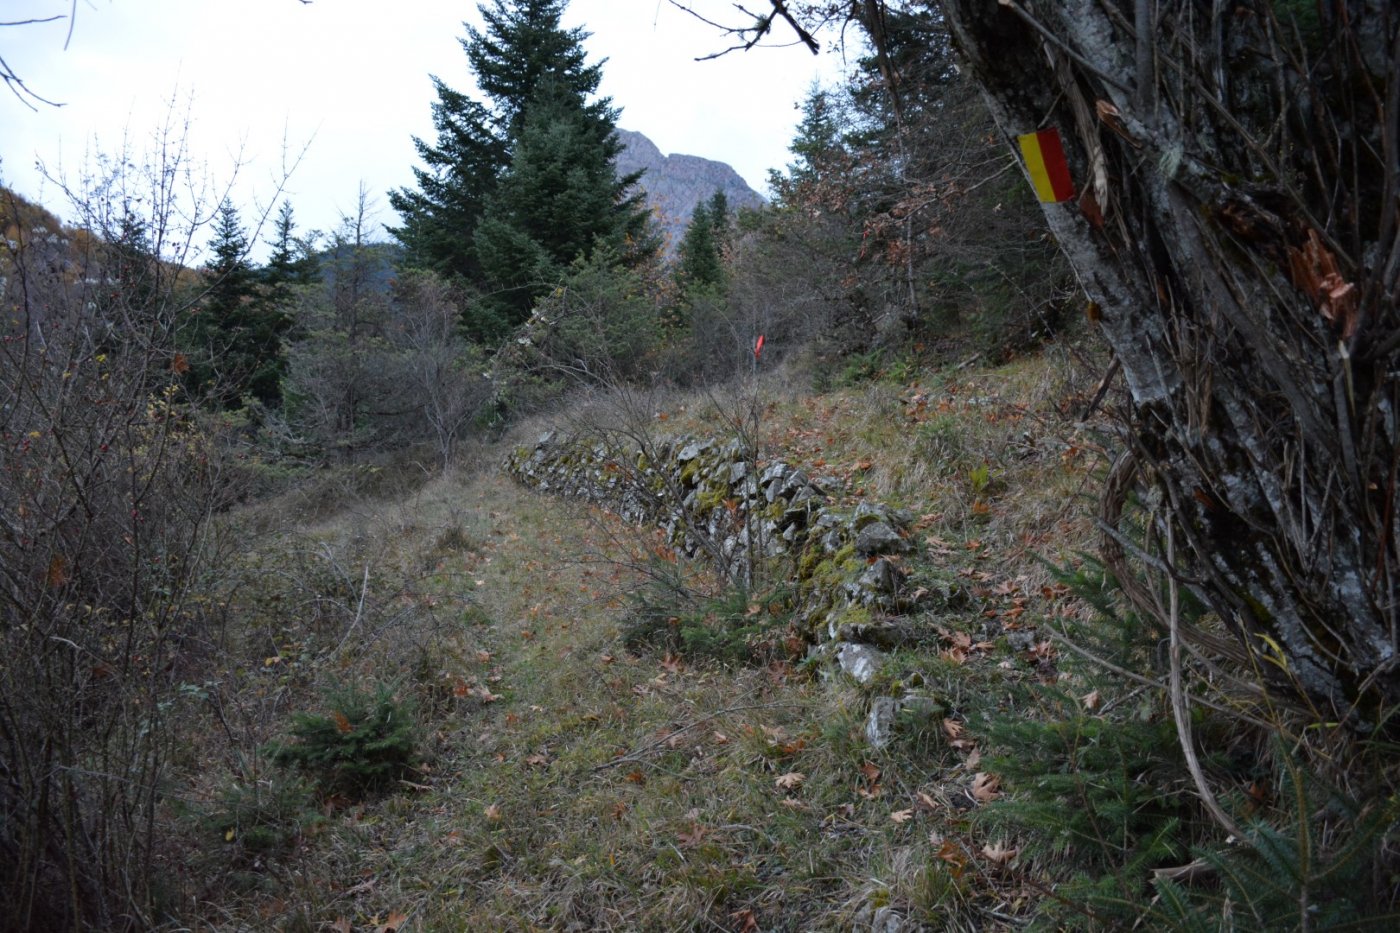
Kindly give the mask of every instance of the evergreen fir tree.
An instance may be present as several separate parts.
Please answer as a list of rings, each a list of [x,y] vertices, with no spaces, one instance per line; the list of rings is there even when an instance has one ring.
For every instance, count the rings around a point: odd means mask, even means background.
[[[484,32],[468,26],[468,38],[461,41],[477,84],[491,102],[491,112],[498,138],[506,142],[519,138],[526,109],[540,98],[542,88],[549,84],[554,94],[577,99],[592,122],[611,130],[617,117],[608,98],[586,103],[596,92],[602,78],[601,65],[588,65],[582,44],[589,34],[581,29],[563,29],[560,22],[568,0],[492,0],[491,7],[479,6],[486,25]]]
[[[493,118],[487,107],[452,89],[434,75],[432,79],[439,99],[432,107],[432,119],[439,138],[434,146],[415,136],[415,147],[428,168],[413,168],[418,190],[399,189],[389,193],[390,204],[403,218],[402,226],[389,230],[405,249],[405,264],[472,282],[481,280],[471,235],[479,222],[485,199],[508,160],[506,140],[492,133]]]
[[[283,202],[274,223],[273,236],[267,243],[272,251],[266,264],[258,273],[261,288],[260,301],[268,308],[289,314],[295,287],[312,283],[315,277],[313,265],[305,250],[294,234],[295,227],[293,210],[290,202]]]
[[[473,303],[466,330],[477,340],[494,341],[527,316],[535,299],[569,263],[604,243],[633,260],[654,251],[655,241],[646,234],[647,217],[640,192],[629,194],[639,175],[617,179],[613,162],[622,148],[615,132],[617,113],[607,98],[592,100],[601,79],[600,65],[588,65],[582,45],[586,32],[561,26],[566,0],[496,0],[480,7],[486,28],[470,28],[462,43],[471,71],[488,102],[478,102],[434,79],[439,101],[433,107],[437,145],[414,140],[428,168],[416,171],[418,190],[393,191],[389,199],[404,221],[393,233],[407,249],[407,263],[466,281],[485,293],[485,300]]]
[[[207,285],[203,301],[184,332],[182,341],[189,349],[192,357],[186,380],[193,392],[210,397],[218,406],[237,408],[246,394],[272,406],[280,402],[280,380],[286,365],[281,337],[290,322],[284,310],[267,302],[259,286],[259,276],[248,258],[249,244],[235,208],[228,200],[221,205],[214,224],[211,261],[204,271]]]
[[[106,237],[107,244],[103,257],[104,272],[103,279],[111,285],[99,292],[99,303],[106,317],[119,321],[125,314],[154,315],[160,311],[157,307],[162,285],[162,269],[146,220],[128,204],[123,203],[120,214]]]
[[[690,295],[701,289],[718,288],[724,282],[723,253],[728,227],[727,199],[721,191],[716,191],[709,201],[698,204],[692,214],[677,251],[676,280],[683,293]]]
[[[712,224],[717,238],[721,254],[728,245],[730,225],[732,220],[727,197],[721,189],[716,189],[710,198],[708,206]]]
[[[786,174],[771,169],[769,176],[769,185],[779,203],[788,204],[802,188],[809,189],[819,184],[826,176],[833,154],[839,151],[842,143],[843,122],[837,101],[832,93],[814,84],[801,105],[802,116],[795,138],[788,148],[795,158],[787,165]]]
[[[640,191],[627,194],[636,176],[617,179],[613,162],[619,147],[611,122],[596,122],[579,99],[550,82],[543,86],[521,123],[510,166],[490,199],[474,240],[488,289],[485,305],[494,311],[494,323],[514,326],[527,318],[536,298],[557,283],[570,264],[604,246],[624,258],[643,238],[648,217]]]

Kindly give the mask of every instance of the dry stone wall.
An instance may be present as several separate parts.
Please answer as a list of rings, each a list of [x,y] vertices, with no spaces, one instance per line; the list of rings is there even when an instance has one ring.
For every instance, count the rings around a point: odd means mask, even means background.
[[[750,557],[789,558],[799,596],[800,616],[818,652],[859,683],[868,685],[879,672],[888,650],[919,639],[916,610],[956,605],[965,597],[954,584],[912,587],[898,557],[911,551],[910,532],[915,516],[904,510],[866,501],[852,508],[840,507],[804,471],[782,462],[755,464],[740,443],[680,436],[663,439],[645,446],[611,444],[550,431],[531,446],[518,446],[507,457],[506,468],[519,482],[538,490],[600,505],[632,522],[662,529],[674,550],[691,558],[711,560],[737,579]],[[874,697],[866,735],[877,745],[888,738],[890,725],[900,708],[928,702],[926,697]]]

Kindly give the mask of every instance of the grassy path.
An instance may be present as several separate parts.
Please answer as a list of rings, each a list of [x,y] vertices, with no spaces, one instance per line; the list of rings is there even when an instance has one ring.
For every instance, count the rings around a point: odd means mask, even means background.
[[[888,456],[866,480],[876,495],[917,488],[931,498],[904,503],[931,516],[920,560],[935,560],[979,594],[963,614],[922,620],[935,643],[894,653],[869,691],[923,684],[943,706],[902,727],[891,745],[873,750],[862,737],[866,694],[840,677],[823,679],[799,663],[732,668],[624,649],[627,599],[646,583],[638,568],[656,544],[646,533],[582,507],[522,489],[494,470],[439,479],[407,498],[312,531],[322,541],[378,541],[380,563],[413,582],[397,597],[426,621],[379,646],[373,663],[398,669],[428,731],[426,763],[400,793],[336,813],[232,917],[298,930],[817,930],[877,927],[891,916],[940,929],[1008,929],[1038,898],[1015,869],[1013,844],[974,818],[980,804],[997,796],[995,780],[980,772],[971,711],[1004,705],[1008,681],[1045,676],[1047,658],[993,651],[982,633],[999,606],[1013,629],[1022,613],[1052,610],[1038,580],[1026,578],[1030,539],[1066,516],[1045,476],[1074,488],[1084,471],[1064,456],[1019,454],[1020,419],[992,418],[983,403],[929,415],[916,394],[906,417],[917,430],[878,436],[849,427],[874,421],[804,402],[775,416],[823,462],[853,461],[881,442],[911,445],[901,459]],[[1003,451],[1007,472],[969,485],[964,465],[943,466],[942,478],[899,465],[921,463],[930,438],[957,446],[957,464],[989,463],[973,443]]]

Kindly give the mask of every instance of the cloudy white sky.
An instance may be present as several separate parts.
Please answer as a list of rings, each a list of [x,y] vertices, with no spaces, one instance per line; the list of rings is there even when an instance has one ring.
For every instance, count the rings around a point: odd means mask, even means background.
[[[34,91],[65,106],[27,109],[11,95],[0,93],[0,180],[64,215],[61,198],[34,167],[37,160],[51,172],[77,173],[89,152],[119,150],[125,134],[139,149],[175,97],[181,113],[191,100],[191,150],[216,176],[225,178],[241,157],[237,197],[246,214],[271,199],[283,162],[283,140],[305,154],[287,186],[301,228],[329,229],[353,204],[361,181],[380,201],[382,223],[395,221],[382,193],[412,183],[413,135],[432,139],[430,73],[463,91],[472,89],[460,44],[463,20],[479,23],[476,0],[425,0],[396,4],[374,0],[76,0],[77,18],[66,50],[68,22],[0,28],[0,54]],[[693,59],[727,46],[724,36],[663,0],[571,0],[564,22],[588,28],[591,61],[605,58],[603,91],[623,110],[619,126],[646,133],[663,152],[693,154],[728,162],[758,190],[763,191],[767,169],[785,165],[801,99],[815,78],[829,82],[842,69],[839,50],[816,57],[799,46],[760,49],[701,63]],[[73,0],[0,0],[0,22],[69,13]],[[730,0],[693,0],[691,6],[715,20],[734,22]]]

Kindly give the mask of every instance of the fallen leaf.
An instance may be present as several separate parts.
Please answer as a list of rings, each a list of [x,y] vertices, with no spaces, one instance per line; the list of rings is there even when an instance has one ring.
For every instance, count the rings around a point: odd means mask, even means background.
[[[877,766],[870,762],[865,762],[860,769],[868,782],[873,784],[877,781],[881,775],[881,771]]]
[[[805,774],[798,772],[788,772],[775,779],[775,786],[780,789],[785,790],[793,790],[801,787],[806,778]]]
[[[526,757],[524,761],[527,766],[538,767],[543,767],[548,765],[549,761],[548,756],[542,753],[538,753]]]
[[[951,866],[951,872],[955,880],[960,878],[968,862],[967,856],[963,849],[953,840],[944,840],[937,854],[938,858]]]
[[[477,661],[481,663],[489,663],[492,659],[492,655],[489,651],[483,650],[479,650],[476,654]]]
[[[964,763],[964,767],[970,771],[975,770],[980,765],[981,757],[980,749],[974,748],[969,754]]]
[[[640,769],[635,769],[626,775],[625,780],[631,783],[641,786],[646,784],[646,776]]]
[[[968,656],[964,650],[954,647],[940,652],[939,657],[948,662],[957,665],[965,664]]]
[[[1018,854],[1018,849],[1004,846],[1001,842],[983,846],[981,853],[987,859],[997,864],[1006,864]]]
[[[940,809],[938,802],[927,793],[921,791],[916,794],[916,803],[919,808],[934,811]]]
[[[971,790],[973,797],[981,803],[988,803],[999,798],[1001,794],[999,788],[1000,778],[996,775],[985,772],[978,772],[973,779]]]
[[[408,918],[406,914],[395,911],[391,911],[386,922],[376,928],[376,933],[397,933],[407,921]]]
[[[682,846],[688,848],[699,844],[709,832],[707,828],[697,822],[692,824],[691,830],[679,832],[677,837]]]
[[[1094,710],[1100,705],[1100,692],[1095,690],[1081,697],[1081,701],[1087,710]]]
[[[486,819],[491,822],[499,822],[501,819],[501,811],[498,805],[494,804],[490,804],[484,808],[483,813]]]
[[[352,933],[352,928],[351,921],[344,917],[339,917],[332,923],[331,928],[332,933]]]
[[[753,910],[749,909],[744,909],[730,914],[731,919],[736,920],[739,924],[738,929],[738,933],[757,933],[759,927]]]
[[[781,755],[788,756],[795,754],[805,748],[807,744],[806,739],[800,738],[793,741],[780,744],[776,746],[776,749]]]
[[[344,713],[338,710],[332,712],[332,718],[334,721],[337,731],[342,734],[347,734],[353,731],[353,727]]]
[[[727,745],[730,741],[729,737],[723,733],[716,731],[711,735],[716,744],[721,745]]]
[[[668,652],[663,659],[660,666],[665,670],[676,675],[684,669],[683,663],[679,657]]]
[[[897,824],[902,824],[913,818],[915,811],[913,808],[894,811],[890,813],[890,819]]]

